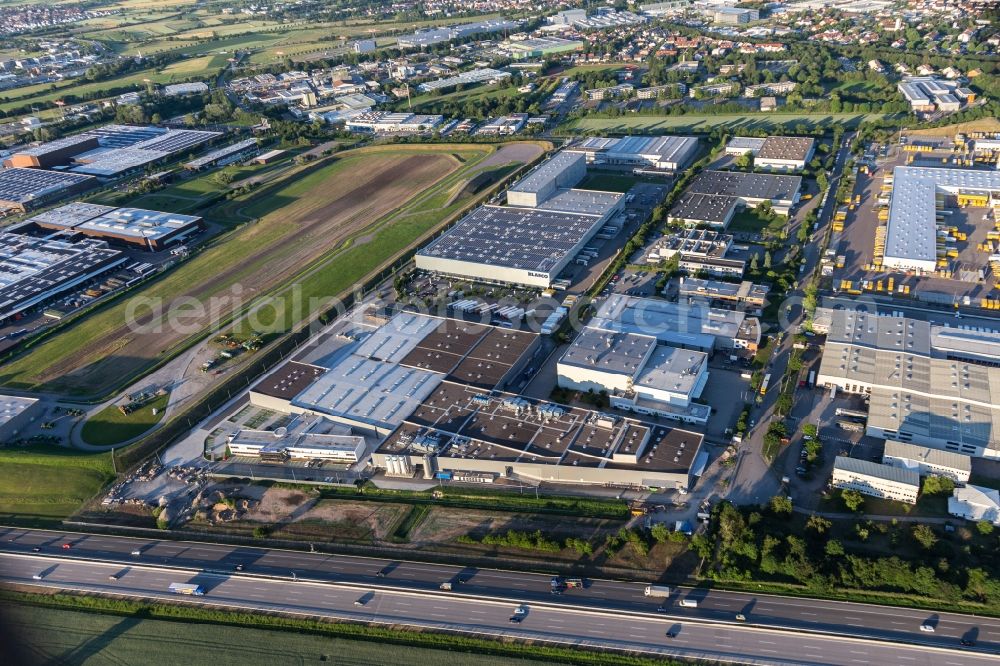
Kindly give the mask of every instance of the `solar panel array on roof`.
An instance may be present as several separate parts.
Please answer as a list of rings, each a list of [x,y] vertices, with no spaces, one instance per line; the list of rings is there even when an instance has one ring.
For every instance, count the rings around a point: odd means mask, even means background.
[[[89,240],[78,242],[40,239],[11,233],[0,234],[0,320],[5,319],[46,300],[92,276],[128,261],[122,252],[108,248],[103,242]]]
[[[492,206],[482,206],[467,215],[442,236],[418,252],[418,256],[422,255],[490,265],[537,271],[550,271],[603,219],[594,216],[536,209]]]
[[[92,181],[96,183],[90,176],[28,168],[6,168],[0,170],[0,200],[25,205],[39,199],[57,194],[61,190],[82,186]]]

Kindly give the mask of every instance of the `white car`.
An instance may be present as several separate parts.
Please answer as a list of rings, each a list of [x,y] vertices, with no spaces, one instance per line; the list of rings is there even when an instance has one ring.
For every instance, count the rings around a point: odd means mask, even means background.
[[[43,575],[41,574],[35,574],[32,576],[33,580],[40,581],[38,580],[43,580]]]
[[[920,626],[920,632],[934,633],[936,631],[935,630],[934,626],[930,624],[925,623]]]

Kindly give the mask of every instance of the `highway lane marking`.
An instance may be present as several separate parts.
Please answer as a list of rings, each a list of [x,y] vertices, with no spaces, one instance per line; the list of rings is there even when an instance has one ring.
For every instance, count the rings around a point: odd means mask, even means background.
[[[803,612],[799,614],[803,616],[815,617],[818,615],[815,613],[811,613]]]
[[[425,598],[429,594],[425,591],[421,593],[418,593],[411,591],[395,589],[390,589],[389,592],[400,594],[407,594],[413,596],[419,595],[421,598]],[[104,566],[115,566],[121,564],[116,562],[86,562],[85,564]],[[282,579],[269,579],[269,582],[276,584],[282,583],[287,584],[289,581]],[[147,570],[151,568],[155,570],[157,568],[155,565],[151,566],[147,563],[140,568]],[[309,585],[319,585],[319,583],[317,582],[305,580],[300,582]],[[606,615],[606,612],[585,610],[583,611],[587,613],[594,612],[599,615]],[[71,562],[76,563],[76,560],[67,560],[64,558],[55,558],[61,561]],[[344,585],[349,588],[354,589],[354,585],[341,583],[340,585]],[[763,631],[766,629],[762,627],[754,627],[755,630]],[[173,578],[177,575],[172,569],[170,573]],[[201,571],[191,571],[190,573],[194,574],[201,573]],[[18,554],[10,553],[13,557],[18,558]],[[224,577],[220,574],[211,574],[214,576]],[[868,653],[862,652],[856,654],[866,655]],[[562,613],[562,609],[555,608],[552,610],[558,610]],[[652,618],[643,618],[652,622]],[[325,583],[321,586],[326,587],[329,583]],[[33,556],[28,555],[29,560],[33,558]],[[235,578],[240,579],[241,577],[235,575]],[[504,603],[509,603],[509,600],[505,600]],[[111,589],[105,585],[104,588]],[[584,610],[582,609],[572,609],[575,610]],[[671,618],[675,620],[680,618]]]

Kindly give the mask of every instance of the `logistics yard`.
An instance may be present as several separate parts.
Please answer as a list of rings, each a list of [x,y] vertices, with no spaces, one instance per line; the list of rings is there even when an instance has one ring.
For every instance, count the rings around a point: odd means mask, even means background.
[[[908,138],[905,134],[901,145],[885,146],[879,154],[869,154],[857,174],[850,201],[839,201],[825,274],[832,278],[832,289],[850,294],[875,293],[911,295],[926,302],[950,306],[958,304],[991,307],[1000,263],[994,260],[1000,235],[996,228],[996,206],[1000,183],[990,165],[995,155],[990,141],[968,139],[956,144],[952,137],[918,135]]]
[[[466,203],[469,196],[461,191],[468,179],[484,169],[493,148],[443,145],[432,148],[371,148],[342,153],[323,165],[297,169],[282,180],[247,197],[224,202],[220,209],[206,213],[206,217],[257,219],[261,221],[216,238],[177,269],[136,294],[167,304],[183,296],[194,296],[207,303],[212,296],[223,298],[221,321],[231,312],[234,285],[241,284],[243,305],[289,281],[314,261],[339,251],[338,272],[310,274],[302,284],[304,297],[333,297],[372,269],[378,262],[389,258]],[[0,379],[10,386],[41,386],[83,395],[100,395],[171,356],[188,344],[191,336],[167,327],[162,331],[137,333],[125,326],[125,303],[95,313],[4,366]],[[537,146],[525,151],[517,144],[499,149],[489,166],[498,169],[537,154]],[[290,310],[270,317],[280,329],[292,324]],[[190,323],[200,336],[211,318],[208,313]],[[142,324],[154,324],[158,317],[140,312]],[[366,174],[364,179],[341,177],[347,174]]]

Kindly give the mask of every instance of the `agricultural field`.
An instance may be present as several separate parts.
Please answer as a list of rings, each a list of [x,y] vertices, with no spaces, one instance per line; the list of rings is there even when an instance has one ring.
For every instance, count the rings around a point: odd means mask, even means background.
[[[0,519],[7,523],[33,524],[55,522],[72,514],[115,476],[110,453],[86,453],[50,446],[36,446],[20,449],[0,449],[0,466],[5,471],[0,477]]]
[[[759,114],[742,114],[659,116],[637,116],[614,118],[582,118],[571,124],[570,129],[577,131],[594,130],[613,134],[635,132],[655,132],[660,131],[677,132],[684,131],[707,132],[719,125],[734,129],[768,129],[783,125],[788,126],[803,124],[810,127],[829,126],[833,123],[853,128],[865,121],[883,119],[887,114],[825,113],[815,113],[783,114],[779,113]]]
[[[535,143],[508,144],[499,150],[487,145],[384,146],[341,152],[329,161],[289,170],[283,178],[241,198],[227,201],[203,213],[207,218],[249,223],[215,238],[183,264],[126,299],[114,302],[54,333],[0,370],[0,383],[13,387],[30,388],[94,397],[103,396],[171,358],[256,299],[280,287],[289,289],[258,317],[258,324],[269,332],[280,333],[321,305],[309,299],[328,299],[342,293],[384,261],[397,254],[475,197],[464,192],[464,184],[483,169],[496,169],[534,159],[543,149]],[[201,311],[188,310],[181,315],[184,326],[171,325],[165,315],[178,298],[203,304]],[[293,280],[303,307],[296,311],[288,305]],[[337,270],[319,270],[335,259]]]
[[[31,657],[20,663],[86,663],[92,666],[147,663],[151,645],[169,646],[157,652],[156,662],[164,666],[209,663],[219,666],[241,666],[258,663],[291,664],[324,663],[338,665],[376,665],[405,662],[417,666],[516,666],[543,663],[526,659],[484,655],[393,644],[384,641],[356,640],[305,633],[232,626],[221,627],[209,623],[154,619],[17,604],[5,604],[3,620],[9,636],[16,636],[22,645],[31,645]]]

